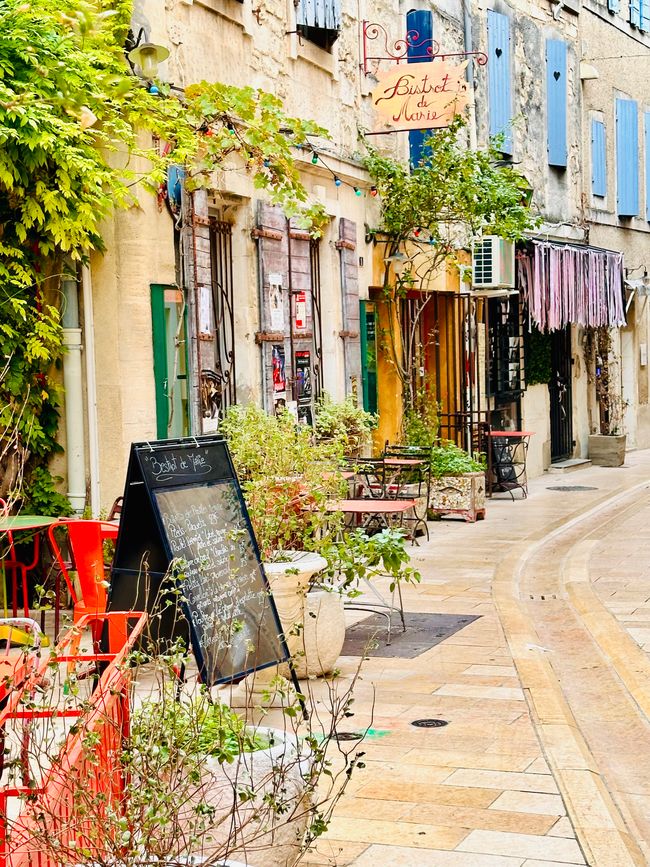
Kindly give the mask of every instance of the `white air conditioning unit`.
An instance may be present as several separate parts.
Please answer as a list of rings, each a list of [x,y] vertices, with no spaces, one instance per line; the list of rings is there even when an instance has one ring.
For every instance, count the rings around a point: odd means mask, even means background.
[[[515,249],[514,242],[505,240],[495,235],[486,235],[474,240],[472,254],[473,284],[474,288],[514,288],[515,282]]]

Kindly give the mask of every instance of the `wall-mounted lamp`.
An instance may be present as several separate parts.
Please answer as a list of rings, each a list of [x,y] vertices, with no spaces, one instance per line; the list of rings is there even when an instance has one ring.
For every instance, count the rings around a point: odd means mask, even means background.
[[[388,265],[392,265],[393,270],[397,278],[400,278],[406,269],[411,263],[411,259],[401,252],[397,252],[387,257],[383,261]]]
[[[135,39],[130,31],[126,46],[127,58],[133,71],[136,65],[140,67],[142,78],[148,81],[154,80],[158,75],[159,65],[170,56],[170,51],[166,47],[141,40],[146,39],[145,31],[142,27]]]
[[[581,81],[594,80],[599,78],[599,73],[596,67],[584,61],[581,61],[579,67],[579,73]]]

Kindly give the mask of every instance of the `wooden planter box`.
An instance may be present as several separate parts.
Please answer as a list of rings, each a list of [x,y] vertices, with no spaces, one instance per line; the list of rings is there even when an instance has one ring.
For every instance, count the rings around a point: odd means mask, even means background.
[[[625,459],[626,443],[626,434],[620,435],[590,435],[588,442],[588,456],[594,465],[609,467],[619,467],[623,465]]]
[[[451,515],[460,515],[467,521],[472,522],[485,517],[485,474],[481,472],[472,472],[457,476],[447,476],[437,479],[432,477],[429,501],[429,512],[437,516]]]

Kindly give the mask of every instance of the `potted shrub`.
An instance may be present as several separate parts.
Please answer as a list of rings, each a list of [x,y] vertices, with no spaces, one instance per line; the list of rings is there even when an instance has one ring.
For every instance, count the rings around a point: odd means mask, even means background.
[[[587,352],[591,350],[593,365],[595,369],[595,382],[598,413],[599,418],[598,431],[588,435],[588,457],[597,466],[618,467],[624,464],[626,449],[626,435],[623,431],[624,414],[627,403],[622,397],[617,379],[617,372],[619,368],[619,360],[612,348],[611,328],[601,327],[591,333]]]
[[[485,517],[485,469],[483,464],[473,458],[466,452],[451,442],[445,442],[431,448],[431,484],[429,500],[429,511],[436,516],[457,514],[472,522]]]
[[[343,401],[339,403],[333,401],[325,392],[316,404],[314,427],[317,439],[326,441],[337,440],[342,443],[344,452],[347,457],[358,457],[365,453],[371,442],[371,435],[378,422],[377,416],[362,409],[354,396],[349,396]]]
[[[248,509],[288,645],[292,656],[306,653],[301,629],[309,616],[305,609],[306,598],[314,575],[328,565],[318,550],[338,531],[339,523],[335,515],[327,511],[327,501],[345,494],[347,486],[341,474],[344,444],[341,438],[317,441],[310,427],[297,424],[288,411],[272,416],[255,406],[229,408],[221,424],[221,431],[226,436]],[[246,686],[234,697],[237,704],[254,696],[261,702],[276,671],[267,669],[254,675],[256,685],[253,692]],[[321,600],[317,607],[327,609],[338,633],[345,627],[341,600]],[[280,667],[280,672],[286,676],[288,669]]]
[[[32,853],[40,862],[94,867],[183,867],[206,864],[224,867],[290,867],[327,828],[333,810],[362,756],[357,746],[341,749],[336,734],[349,713],[356,676],[340,691],[318,696],[319,712],[303,719],[298,706],[286,691],[278,728],[252,725],[192,681],[180,684],[172,670],[188,661],[181,653],[154,661],[137,671],[139,652],[124,666],[124,678],[132,679],[128,714],[115,716],[115,701],[108,696],[117,680],[112,664],[99,682],[79,680],[64,666],[50,666],[51,676],[39,696],[39,706],[55,710],[33,727],[27,747],[18,739],[9,739],[6,760],[13,783],[26,790],[19,811],[8,810],[3,829],[9,852]],[[33,694],[27,689],[17,711],[33,707]],[[333,743],[338,756],[334,767],[328,750]],[[306,689],[307,707],[316,704]]]

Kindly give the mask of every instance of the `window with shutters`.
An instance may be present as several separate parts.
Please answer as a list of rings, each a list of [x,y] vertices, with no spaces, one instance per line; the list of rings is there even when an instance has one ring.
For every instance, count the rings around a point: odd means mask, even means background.
[[[646,32],[650,31],[650,0],[629,0],[629,20],[631,25],[637,28],[642,32]]]
[[[606,167],[606,146],[605,127],[603,122],[599,120],[593,119],[591,123],[591,169],[592,195],[596,197],[605,197],[607,190]]]
[[[297,30],[302,36],[326,50],[330,50],[339,35],[341,24],[341,0],[297,0],[296,7],[296,14]]]
[[[433,41],[433,18],[430,10],[412,10],[406,13],[406,32],[412,35],[407,48],[407,63],[425,62],[431,59],[427,55],[427,49],[431,48]],[[417,167],[423,159],[423,142],[431,136],[431,130],[410,130],[409,135],[409,147],[410,163],[412,167]]]
[[[624,217],[638,216],[639,211],[639,164],[638,121],[638,110],[636,101],[619,97],[616,101],[616,167],[617,189],[617,211],[619,216]]]
[[[547,148],[549,165],[565,169],[567,165],[567,50],[566,43],[561,40],[550,39],[546,41],[547,85]]]
[[[510,20],[507,16],[489,9],[487,15],[488,39],[488,79],[489,101],[489,128],[491,136],[503,135],[501,150],[505,155],[513,155],[512,127],[511,57],[510,46]]]

